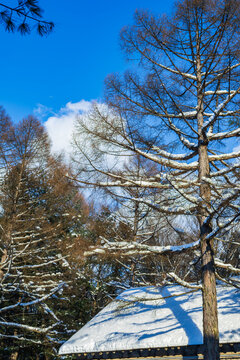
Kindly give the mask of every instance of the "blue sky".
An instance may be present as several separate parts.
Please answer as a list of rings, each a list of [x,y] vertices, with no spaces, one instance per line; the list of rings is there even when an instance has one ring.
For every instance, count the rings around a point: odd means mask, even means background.
[[[170,12],[174,0],[163,1],[159,0],[46,0],[40,0],[40,4],[45,10],[45,17],[55,23],[55,31],[46,38],[41,38],[34,33],[23,37],[18,34],[10,34],[0,30],[0,37],[2,53],[0,59],[1,71],[0,102],[15,122],[32,112],[41,104],[42,108],[51,109],[55,114],[68,103],[76,103],[83,99],[87,101],[101,98],[104,79],[108,73],[122,71],[128,66],[119,48],[119,33],[122,27],[131,23],[135,9],[148,9],[156,13]]]

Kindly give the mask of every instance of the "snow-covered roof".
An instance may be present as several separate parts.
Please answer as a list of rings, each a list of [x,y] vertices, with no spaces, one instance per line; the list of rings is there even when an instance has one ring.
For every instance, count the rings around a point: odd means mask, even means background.
[[[60,347],[59,354],[119,351],[122,350],[143,349],[191,345],[198,345],[203,343],[202,328],[202,298],[200,290],[194,292],[180,286],[174,285],[173,286],[133,288],[125,291],[101,311],[66,342]],[[233,287],[217,285],[220,339],[220,343],[233,343],[240,342],[240,291]]]

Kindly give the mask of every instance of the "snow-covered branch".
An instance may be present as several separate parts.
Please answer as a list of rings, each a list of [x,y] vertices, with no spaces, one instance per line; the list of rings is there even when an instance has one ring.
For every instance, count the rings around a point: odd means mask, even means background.
[[[24,336],[12,335],[8,335],[0,334],[0,339],[8,339],[20,341],[27,343],[31,343],[40,345],[42,344],[42,340],[36,340],[28,338]]]
[[[145,152],[139,149],[135,149],[135,152],[140,155],[146,158],[147,159],[151,160],[156,163],[173,169],[188,170],[196,170],[198,166],[198,162],[197,161],[190,163],[183,163],[168,159],[165,159],[163,158],[150,153]]]
[[[236,152],[228,153],[216,155],[209,155],[209,160],[210,162],[215,161],[227,160],[237,158],[240,156],[240,151]]]
[[[166,274],[170,277],[176,282],[180,285],[187,288],[194,289],[202,289],[202,285],[198,285],[192,284],[183,280],[176,275],[175,273],[171,272],[170,273]]]
[[[92,255],[112,253],[118,253],[122,256],[127,256],[140,254],[143,255],[153,254],[158,255],[170,253],[179,253],[197,248],[199,245],[199,240],[191,243],[184,244],[177,246],[173,246],[169,245],[165,246],[153,246],[139,243],[135,242],[117,241],[116,242],[110,241],[104,238],[101,238],[102,242],[104,242],[104,245],[97,247],[95,247],[91,250],[84,252],[84,256],[87,257]]]
[[[214,124],[218,117],[225,108],[235,96],[239,93],[240,89],[240,87],[232,93],[220,104],[219,105],[216,109],[213,114],[203,125],[202,130],[204,131],[209,127]]]
[[[197,208],[197,205],[188,205],[182,204],[182,206],[178,204],[178,205],[173,206],[169,205],[159,204],[156,202],[145,200],[142,198],[133,198],[133,200],[146,205],[150,208],[163,214],[170,215],[182,215],[180,214],[190,215],[194,214]],[[176,200],[176,195],[175,198]],[[194,200],[195,202],[195,197]]]
[[[221,140],[237,136],[240,136],[240,128],[237,128],[237,129],[230,131],[219,133],[212,134],[214,133],[206,134],[208,135],[208,139],[211,140]]]
[[[209,90],[204,92],[204,96],[213,95],[226,95],[235,93],[235,90],[214,90],[216,91],[212,90]],[[240,94],[240,91],[239,92]]]
[[[224,223],[220,224],[213,229],[212,232],[209,233],[206,238],[208,241],[214,238],[219,233],[224,229],[226,229],[240,216],[240,212],[239,212],[233,216],[231,216],[229,220]],[[209,218],[206,219],[210,219],[210,216]]]
[[[41,328],[36,326],[32,326],[24,324],[15,323],[15,322],[4,321],[0,321],[0,325],[7,327],[8,327],[25,330],[32,332],[35,332],[39,334],[45,334],[52,330],[53,329],[59,324],[57,323],[56,323],[52,325],[45,328]]]
[[[182,160],[180,161],[188,160],[192,158],[196,155],[196,151],[193,151],[187,154],[176,154],[172,153],[162,150],[156,146],[152,146],[152,150],[156,152],[159,156],[172,160]]]
[[[0,308],[0,313],[2,313],[13,309],[19,307],[26,307],[35,305],[43,302],[59,291],[64,287],[65,283],[62,283],[59,285],[48,294],[43,296],[42,297],[25,303],[20,301],[18,303],[4,307],[5,308]]]
[[[26,265],[16,266],[12,267],[12,269],[16,269],[20,270],[19,269],[29,268],[33,269],[31,268],[39,268],[47,266],[47,265],[61,261],[65,259],[65,257],[60,257],[62,258],[56,258],[52,260],[42,263],[33,265]]]
[[[225,269],[231,272],[233,272],[239,274],[240,274],[240,269],[238,268],[236,268],[230,264],[227,264],[223,262],[219,259],[215,258],[214,263],[215,261],[215,266],[217,266],[217,267]]]

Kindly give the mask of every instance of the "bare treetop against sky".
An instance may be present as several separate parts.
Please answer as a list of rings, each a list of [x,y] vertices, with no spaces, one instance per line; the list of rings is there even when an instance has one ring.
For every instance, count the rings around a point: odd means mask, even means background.
[[[133,14],[136,8],[147,9],[156,13],[169,12],[174,1],[152,0],[126,0],[118,1],[106,0],[102,1],[94,0],[73,0],[69,2],[62,0],[41,0],[39,4],[44,10],[44,18],[54,22],[55,30],[46,38],[41,38],[34,32],[24,37],[19,34],[8,34],[1,29],[0,38],[2,49],[0,60],[1,70],[0,104],[5,107],[12,118],[18,120],[32,112],[41,104],[55,112],[64,107],[67,102],[77,102],[83,99],[88,100],[96,99],[101,96],[104,78],[109,73],[123,70],[127,66],[119,49],[119,32],[123,26],[132,22]]]

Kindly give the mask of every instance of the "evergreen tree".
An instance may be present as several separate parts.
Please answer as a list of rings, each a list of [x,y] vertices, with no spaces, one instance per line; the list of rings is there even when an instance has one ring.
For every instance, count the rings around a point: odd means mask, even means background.
[[[35,27],[38,34],[41,36],[47,35],[53,30],[54,26],[53,22],[47,21],[43,19],[43,11],[39,4],[39,0],[17,0],[13,2],[16,4],[0,3],[0,18],[1,22],[4,26],[6,31],[11,32],[18,31],[22,35],[29,34]]]

